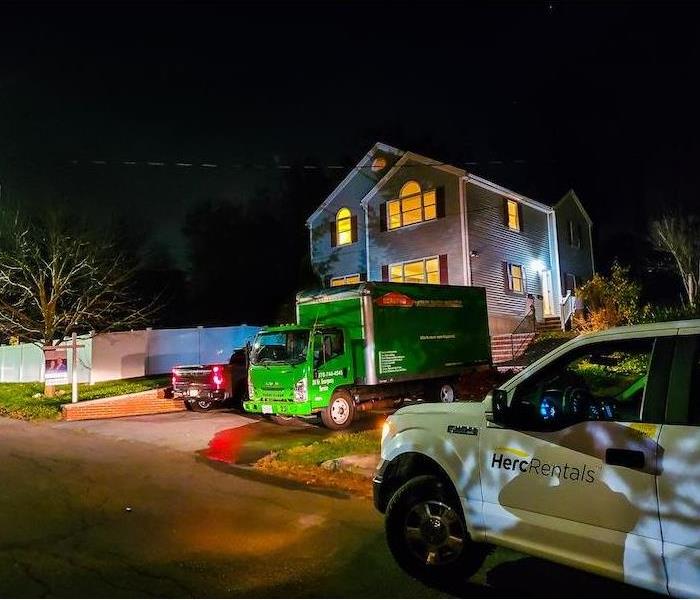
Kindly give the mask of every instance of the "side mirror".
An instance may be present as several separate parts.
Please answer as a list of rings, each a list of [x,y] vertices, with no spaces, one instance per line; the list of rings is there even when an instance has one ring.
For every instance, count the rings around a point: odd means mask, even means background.
[[[497,424],[505,424],[507,421],[507,415],[509,408],[507,404],[508,396],[507,392],[504,390],[496,388],[491,392],[492,400],[492,406],[493,422]]]

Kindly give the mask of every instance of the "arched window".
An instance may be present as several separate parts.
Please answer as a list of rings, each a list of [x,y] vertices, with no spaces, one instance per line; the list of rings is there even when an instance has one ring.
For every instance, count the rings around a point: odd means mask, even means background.
[[[393,229],[412,224],[437,218],[436,201],[436,190],[429,190],[424,192],[417,181],[409,180],[401,188],[398,199],[387,202],[387,221],[388,229]]]
[[[350,210],[344,207],[339,209],[336,215],[336,245],[340,246],[350,244],[352,243],[352,216]]]

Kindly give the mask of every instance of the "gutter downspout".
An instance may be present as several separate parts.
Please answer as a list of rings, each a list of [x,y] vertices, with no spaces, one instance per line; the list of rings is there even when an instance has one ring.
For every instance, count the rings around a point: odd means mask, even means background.
[[[363,204],[364,214],[364,231],[365,241],[366,263],[366,281],[371,281],[370,262],[370,254],[369,231],[369,225],[368,208],[367,204]]]
[[[556,219],[556,214],[553,209],[549,214],[549,229],[550,245],[555,265],[553,265],[556,271],[557,276],[556,297],[556,304],[561,310],[562,290],[562,275],[560,265],[557,224]]]
[[[471,261],[467,258],[470,253],[468,231],[468,218],[465,203],[465,192],[467,181],[467,177],[463,177],[459,179],[459,191],[461,234],[462,232],[462,260],[464,283],[465,286],[472,285]]]

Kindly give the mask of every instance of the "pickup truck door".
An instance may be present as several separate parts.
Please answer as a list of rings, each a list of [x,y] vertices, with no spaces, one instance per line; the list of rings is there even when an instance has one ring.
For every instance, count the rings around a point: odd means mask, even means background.
[[[512,391],[508,426],[489,423],[480,438],[480,467],[484,505],[483,513],[487,539],[631,583],[665,592],[666,580],[661,554],[661,537],[656,489],[658,439],[665,401],[674,338],[662,339],[642,339],[594,343],[574,349],[530,375]]]
[[[670,382],[668,404],[665,421],[661,429],[659,445],[663,450],[658,479],[659,508],[663,538],[663,554],[668,577],[668,594],[678,597],[700,597],[700,328],[679,334]]]

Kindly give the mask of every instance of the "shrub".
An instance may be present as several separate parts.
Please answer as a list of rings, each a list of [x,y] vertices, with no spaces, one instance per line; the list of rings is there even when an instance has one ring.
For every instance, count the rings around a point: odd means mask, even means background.
[[[597,274],[578,290],[585,307],[583,316],[574,316],[574,326],[580,331],[593,331],[640,322],[648,311],[648,307],[640,307],[641,285],[629,277],[629,267],[624,267],[614,262],[609,277]]]

